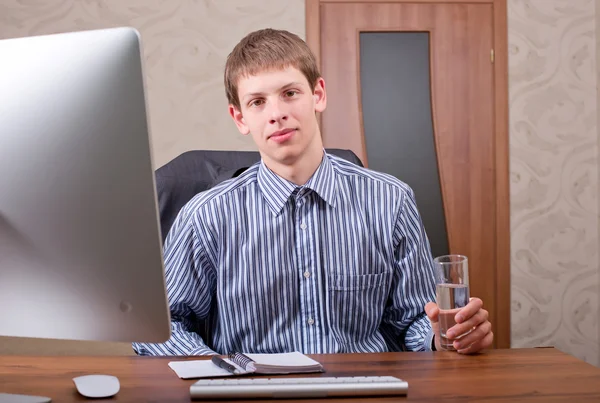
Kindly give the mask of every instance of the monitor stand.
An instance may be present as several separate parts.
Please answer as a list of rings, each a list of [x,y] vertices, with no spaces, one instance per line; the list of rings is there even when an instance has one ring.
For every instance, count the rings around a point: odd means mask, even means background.
[[[17,394],[10,394],[0,393],[0,403],[51,403],[51,398],[41,396],[37,396]]]

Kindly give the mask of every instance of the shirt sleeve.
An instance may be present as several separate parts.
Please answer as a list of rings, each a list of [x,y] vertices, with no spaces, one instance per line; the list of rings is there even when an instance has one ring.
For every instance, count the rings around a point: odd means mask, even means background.
[[[435,283],[430,245],[418,210],[412,189],[409,188],[402,198],[394,228],[394,270],[391,295],[385,311],[383,320],[388,328],[386,335],[393,345],[397,345],[399,349],[413,351],[431,351],[434,336],[429,319],[425,313],[424,308],[427,303],[435,300]]]
[[[209,231],[198,218],[195,209],[191,209],[188,204],[182,209],[166,239],[164,248],[166,285],[171,317],[171,338],[164,343],[133,343],[133,350],[140,355],[211,355],[216,354],[205,342],[199,334],[193,330],[194,324],[207,318],[209,313],[216,286],[216,280],[214,268],[209,257],[207,245]],[[200,232],[204,237],[199,236]]]

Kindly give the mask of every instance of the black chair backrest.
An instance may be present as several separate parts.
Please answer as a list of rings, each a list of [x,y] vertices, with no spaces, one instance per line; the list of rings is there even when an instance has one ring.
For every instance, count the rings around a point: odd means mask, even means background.
[[[231,151],[196,150],[183,153],[165,165],[155,171],[161,230],[163,242],[181,208],[193,197],[197,194],[212,187],[225,180],[236,176],[252,165],[260,160],[260,154],[255,151]],[[359,158],[351,150],[327,149],[328,153],[338,156],[358,165],[363,166]]]

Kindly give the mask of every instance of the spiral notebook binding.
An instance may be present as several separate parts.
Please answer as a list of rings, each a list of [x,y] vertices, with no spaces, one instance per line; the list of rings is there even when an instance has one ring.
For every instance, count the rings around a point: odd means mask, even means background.
[[[230,353],[229,355],[229,359],[242,368],[247,371],[255,371],[256,369],[255,364],[254,366],[254,361],[247,356],[241,353],[237,352],[235,353]]]

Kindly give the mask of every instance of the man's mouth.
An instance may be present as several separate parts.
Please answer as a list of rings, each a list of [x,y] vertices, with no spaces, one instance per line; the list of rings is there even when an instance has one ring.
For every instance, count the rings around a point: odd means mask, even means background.
[[[282,142],[287,140],[293,135],[296,130],[292,128],[288,128],[275,132],[269,136],[269,139],[273,140],[277,142]]]

